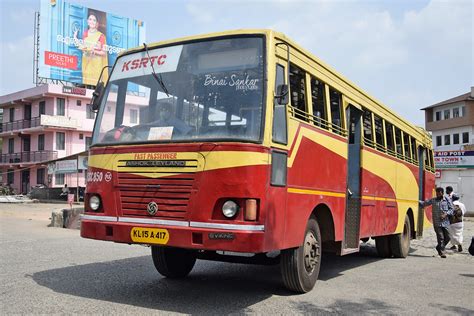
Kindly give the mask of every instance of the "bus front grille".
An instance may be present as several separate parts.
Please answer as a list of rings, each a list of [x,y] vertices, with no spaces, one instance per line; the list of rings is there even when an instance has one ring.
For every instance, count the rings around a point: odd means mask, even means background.
[[[122,214],[132,216],[152,216],[147,212],[147,207],[150,202],[155,202],[158,206],[158,211],[152,217],[175,219],[185,219],[189,201],[195,177],[195,174],[190,172],[170,175],[170,176],[158,174],[153,172],[146,173],[142,172],[138,173],[118,172],[118,187],[120,194],[120,201]]]

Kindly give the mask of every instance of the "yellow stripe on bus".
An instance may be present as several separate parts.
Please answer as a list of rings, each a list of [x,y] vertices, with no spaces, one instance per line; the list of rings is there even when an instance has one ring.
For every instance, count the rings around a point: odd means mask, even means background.
[[[335,197],[345,197],[346,195],[344,193],[327,191],[311,190],[307,189],[289,188],[288,187],[287,192],[291,193],[302,194],[319,195]]]

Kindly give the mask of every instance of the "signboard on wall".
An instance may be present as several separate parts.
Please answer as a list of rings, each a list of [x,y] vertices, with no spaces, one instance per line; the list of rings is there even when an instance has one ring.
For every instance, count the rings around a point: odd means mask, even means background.
[[[40,33],[38,73],[39,77],[65,81],[88,85],[96,85],[103,67],[113,65],[119,53],[127,49],[141,45],[145,40],[145,24],[141,21],[89,8],[60,0],[41,0],[40,11]],[[104,69],[103,81],[108,78],[108,70]]]
[[[435,151],[434,154],[435,165],[436,169],[457,168],[474,168],[474,151]]]

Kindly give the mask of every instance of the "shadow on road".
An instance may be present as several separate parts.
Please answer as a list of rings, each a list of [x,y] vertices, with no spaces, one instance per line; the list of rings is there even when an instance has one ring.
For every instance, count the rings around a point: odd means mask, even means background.
[[[273,295],[285,296],[294,294],[285,289],[281,280],[279,265],[271,266],[261,266],[199,261],[189,276],[180,280],[172,280],[160,277],[152,264],[151,255],[133,258],[73,266],[43,271],[28,275],[38,284],[59,293],[171,312],[190,313],[217,313],[227,314],[235,312],[245,312],[248,307],[265,300]],[[320,279],[325,281],[343,275],[344,271],[380,260],[372,248],[363,246],[360,253],[342,257],[324,253],[320,275]],[[321,310],[326,312],[343,308],[353,308],[353,302],[338,300],[335,306]],[[378,306],[389,313],[389,307]],[[303,312],[311,306],[301,306]],[[312,311],[318,310],[317,306],[312,306]]]

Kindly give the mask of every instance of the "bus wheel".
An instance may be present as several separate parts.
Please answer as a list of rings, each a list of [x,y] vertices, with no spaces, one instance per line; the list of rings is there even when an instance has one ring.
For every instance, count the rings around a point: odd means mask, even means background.
[[[155,267],[160,274],[166,277],[171,278],[182,278],[186,276],[190,273],[193,268],[196,261],[196,254],[194,251],[185,249],[171,247],[155,246],[151,246],[151,250],[153,262]]]
[[[393,255],[391,250],[389,236],[381,236],[375,238],[375,242],[378,255],[383,258],[389,258]]]
[[[314,286],[317,280],[319,274],[321,261],[321,236],[319,226],[315,218],[311,217],[307,224],[305,235],[304,244],[297,248],[283,250],[281,254],[281,271],[284,283],[289,290],[300,293],[305,293],[311,290]]]
[[[411,228],[410,221],[408,216],[406,214],[404,223],[403,232],[400,234],[390,236],[390,242],[391,250],[395,258],[406,258],[408,255],[410,247],[410,242]]]

